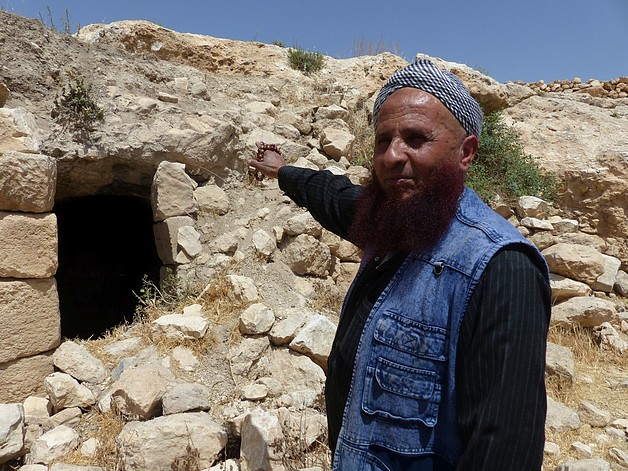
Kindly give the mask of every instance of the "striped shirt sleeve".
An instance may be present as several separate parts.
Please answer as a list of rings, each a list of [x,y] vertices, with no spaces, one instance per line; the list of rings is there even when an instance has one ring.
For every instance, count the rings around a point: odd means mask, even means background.
[[[544,377],[546,342],[551,306],[551,292],[546,279],[521,247],[504,249],[494,257],[475,290],[461,328],[457,361],[457,393],[458,415],[465,450],[457,470],[489,470],[502,469],[528,471],[541,469],[545,434],[546,397]]]

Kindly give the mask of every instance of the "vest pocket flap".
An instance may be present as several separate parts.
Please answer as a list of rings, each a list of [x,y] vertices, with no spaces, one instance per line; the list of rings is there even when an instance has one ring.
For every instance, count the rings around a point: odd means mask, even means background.
[[[380,358],[375,369],[375,375],[378,383],[381,388],[386,391],[417,399],[427,400],[432,396],[437,375],[436,373],[430,371],[417,369],[394,363],[383,358]]]
[[[397,350],[421,357],[439,361],[445,361],[448,341],[448,330],[439,327],[427,325],[420,322],[414,321],[391,311],[387,311],[382,316],[377,323],[374,336],[376,340]]]
[[[437,383],[437,373],[409,367],[380,358],[375,367],[367,367],[362,402],[362,410],[367,414],[391,421],[412,424],[421,424],[433,427],[437,421],[439,404],[441,396],[440,387]]]

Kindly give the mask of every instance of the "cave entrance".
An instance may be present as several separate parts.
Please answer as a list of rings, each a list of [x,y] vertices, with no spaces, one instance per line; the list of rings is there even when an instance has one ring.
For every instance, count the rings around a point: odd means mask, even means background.
[[[153,232],[153,220],[150,202],[143,198],[123,196],[95,195],[68,199],[57,203],[54,210],[58,219],[59,267],[56,275],[61,317],[61,333],[63,337],[84,339],[101,337],[108,329],[132,320],[138,300],[134,293],[139,293],[145,275],[155,285],[159,286],[159,271],[162,264],[157,254]]]

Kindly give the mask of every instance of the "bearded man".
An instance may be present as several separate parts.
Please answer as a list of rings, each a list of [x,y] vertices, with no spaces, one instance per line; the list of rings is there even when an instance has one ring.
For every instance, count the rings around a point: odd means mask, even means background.
[[[372,181],[364,187],[351,184],[347,178],[326,172],[287,166],[275,147],[259,144],[258,158],[249,164],[268,177],[279,178],[279,187],[299,205],[306,207],[322,226],[364,249],[363,262],[345,300],[328,364],[325,396],[334,470],[540,470],[543,456],[546,401],[544,377],[546,341],[551,301],[547,267],[542,256],[515,228],[485,205],[473,191],[464,187],[464,177],[477,151],[483,118],[480,107],[457,77],[426,60],[420,60],[396,72],[378,93],[373,112],[375,135]]]

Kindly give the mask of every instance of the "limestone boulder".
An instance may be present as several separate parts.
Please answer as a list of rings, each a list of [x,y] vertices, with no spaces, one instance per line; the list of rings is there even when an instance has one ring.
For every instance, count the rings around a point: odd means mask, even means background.
[[[243,338],[239,344],[231,348],[230,357],[231,367],[233,374],[240,376],[246,376],[254,372],[254,367],[259,364],[259,361],[269,348],[270,344],[268,337],[264,336],[256,338],[248,337]]]
[[[322,368],[307,357],[285,349],[275,349],[269,356],[270,363],[269,367],[272,377],[276,379],[282,385],[282,389],[290,396],[295,407],[302,406],[311,406],[323,399],[323,389],[325,381],[325,375]]]
[[[27,464],[48,464],[68,454],[78,448],[79,444],[79,433],[73,429],[64,425],[61,425],[45,433],[32,443],[30,453],[27,458]]]
[[[24,409],[22,404],[0,404],[0,464],[17,457],[22,453],[24,446],[25,425],[24,414]]]
[[[557,378],[560,383],[570,386],[574,383],[575,373],[575,362],[573,354],[568,347],[560,346],[550,342],[547,343],[546,358],[546,373],[549,377],[553,376]]]
[[[0,364],[46,352],[58,346],[60,342],[61,333],[58,295],[54,278],[44,279],[0,279],[0,323],[3,327],[0,333],[0,340],[3,346],[0,350]],[[0,380],[0,391],[4,388]],[[0,392],[0,402],[2,402],[2,396]],[[43,380],[44,375],[39,378]],[[15,384],[10,387],[19,386]]]
[[[605,270],[605,262],[601,253],[594,249],[588,246],[573,244],[558,243],[549,247],[542,251],[551,272],[591,285],[595,283]]]
[[[561,431],[576,430],[580,428],[582,424],[578,415],[577,412],[569,408],[560,402],[556,401],[549,397],[547,399],[547,406],[546,427],[552,430],[560,432]]]
[[[206,412],[189,412],[170,415],[143,422],[130,422],[125,425],[116,440],[116,444],[124,469],[131,470],[157,470],[165,467],[175,469],[176,463],[183,463],[184,458],[189,455],[190,451],[197,453],[199,470],[211,467],[227,443],[227,434],[223,427],[213,421]]]
[[[85,346],[72,341],[65,341],[60,346],[53,354],[53,360],[56,367],[60,370],[70,375],[78,381],[99,384],[106,380],[109,376],[109,371],[102,361],[95,357]]]
[[[247,414],[242,424],[241,433],[241,459],[244,465],[244,469],[253,470],[263,470],[274,471],[280,465],[282,456],[281,449],[284,433],[278,416],[272,412],[258,410]]]
[[[613,290],[619,269],[622,261],[617,258],[608,255],[602,254],[602,258],[604,263],[604,272],[590,285],[594,290],[609,293]]]
[[[355,139],[354,135],[344,130],[328,127],[321,132],[320,143],[321,147],[325,154],[337,161],[343,156],[347,156],[351,145]]]
[[[292,236],[297,236],[303,234],[307,234],[316,238],[320,238],[323,231],[320,225],[309,212],[303,212],[288,219],[285,224],[284,229],[286,234]]]
[[[523,196],[518,199],[516,209],[517,215],[521,218],[530,217],[540,219],[545,219],[548,215],[548,210],[549,208],[548,203],[540,198],[531,196]]]
[[[552,291],[552,299],[556,302],[560,302],[573,297],[585,297],[590,295],[592,291],[591,287],[586,284],[554,273],[550,273],[550,287]]]
[[[42,134],[37,125],[34,115],[23,108],[4,108],[0,107],[0,149],[4,152],[34,153],[38,154],[41,147],[42,139]]]
[[[274,346],[288,345],[296,336],[298,332],[305,324],[311,316],[316,314],[315,312],[304,308],[290,308],[282,313],[283,318],[274,324],[269,333],[269,337]]]
[[[275,251],[277,247],[276,238],[272,236],[262,229],[260,229],[253,234],[252,239],[253,248],[255,249],[256,253],[263,257],[268,257]]]
[[[562,463],[554,469],[556,471],[611,471],[612,468],[608,462],[602,459],[594,458],[589,459],[585,459],[574,461],[569,461]]]
[[[163,409],[163,414],[168,415],[177,414],[185,412],[190,412],[209,411],[211,407],[211,392],[207,386],[199,383],[180,383],[165,393],[162,399]]]
[[[0,210],[40,213],[50,212],[54,205],[54,199],[56,187],[57,171],[56,160],[47,156],[36,154],[29,154],[10,151],[0,152]]]
[[[227,275],[227,279],[230,285],[233,296],[238,300],[250,303],[256,302],[259,298],[259,293],[256,284],[251,278],[244,276],[231,274],[233,275]]]
[[[151,322],[151,331],[154,338],[165,338],[183,340],[190,340],[203,338],[207,332],[209,327],[209,321],[205,317],[199,316],[184,316],[180,314],[166,314]]]
[[[95,404],[96,400],[92,391],[80,384],[68,374],[56,372],[46,377],[44,384],[54,410],[57,411],[73,407],[82,407],[86,408],[91,405]]]
[[[159,370],[148,367],[139,367],[135,368],[129,368],[123,371],[119,380],[114,383],[111,388],[111,405],[115,405],[115,409],[119,411],[123,414],[130,417],[139,417],[145,419],[151,418],[158,414],[161,408],[161,400],[168,388],[168,383],[167,379],[163,377]]]
[[[241,333],[248,335],[258,335],[267,333],[271,328],[275,321],[275,315],[269,307],[261,303],[255,303],[245,309],[245,311],[240,315],[239,329]]]
[[[306,355],[319,365],[326,371],[327,369],[327,361],[336,331],[336,325],[323,315],[315,314],[309,318],[307,322],[294,339],[289,344],[290,349]]]
[[[614,287],[614,291],[623,296],[628,296],[628,273],[622,270],[619,270],[615,282]]]
[[[175,264],[178,255],[182,250],[179,243],[180,231],[183,227],[189,227],[193,228],[194,224],[194,220],[188,216],[174,216],[166,219],[157,223],[153,226],[153,230],[155,238],[155,242],[158,254],[161,260],[168,265]]]
[[[332,260],[329,248],[310,235],[305,234],[301,234],[287,244],[283,251],[286,262],[293,272],[298,275],[311,275],[321,277],[328,276]]]
[[[202,250],[202,246],[200,240],[200,234],[193,226],[181,226],[177,232],[177,246],[190,258],[195,258]]]
[[[580,403],[578,412],[581,422],[592,426],[593,427],[604,427],[609,424],[612,418],[611,413],[607,410],[605,410],[588,401],[581,401]]]
[[[198,203],[200,213],[205,213],[223,215],[229,211],[230,207],[229,199],[227,194],[223,189],[216,185],[209,184],[196,188],[194,191],[194,196]]]
[[[45,395],[44,382],[44,378],[48,375],[53,372],[53,367],[52,352],[47,352],[42,354],[26,357],[0,364],[0,401],[6,403],[22,401],[29,396],[34,395]]]
[[[77,427],[82,417],[82,410],[78,407],[69,407],[54,414],[42,422],[41,428],[44,433],[49,431],[62,425],[73,428]]]
[[[612,320],[616,314],[616,308],[614,303],[606,300],[594,297],[575,297],[554,306],[552,310],[551,321],[552,325],[568,326],[594,327],[598,326],[605,322]]]
[[[58,237],[56,215],[51,213],[35,214],[0,212],[0,238],[2,242],[0,246],[0,278],[49,278],[56,273],[58,266],[57,241]]]
[[[177,216],[186,216],[198,212],[198,204],[194,196],[194,191],[198,185],[195,181],[186,174],[184,164],[174,162],[162,161],[156,170],[151,189],[151,203],[155,221],[162,221],[167,218]]]

